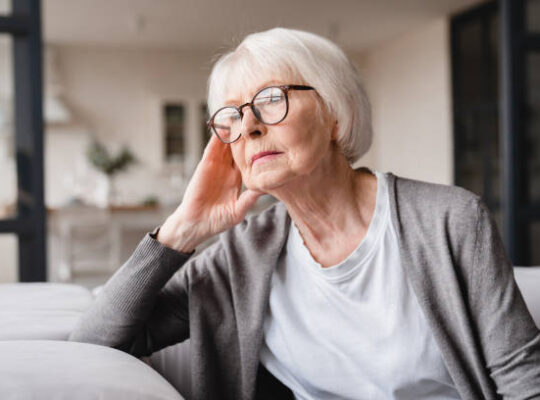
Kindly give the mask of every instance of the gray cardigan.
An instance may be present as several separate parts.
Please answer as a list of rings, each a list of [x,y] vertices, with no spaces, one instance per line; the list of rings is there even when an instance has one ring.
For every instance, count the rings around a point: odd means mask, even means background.
[[[117,348],[141,357],[190,337],[192,346],[192,392],[195,399],[250,399],[254,397],[263,331],[262,326],[269,295],[271,275],[286,241],[291,220],[283,204],[279,203],[260,214],[249,218],[222,234],[217,242],[194,258],[163,246],[150,232],[144,237],[133,254],[108,282],[90,310],[83,316],[70,336],[70,340],[100,344]],[[540,334],[529,313],[514,280],[512,266],[505,252],[492,217],[479,197],[461,188],[428,183],[397,177],[389,172],[389,190],[392,222],[398,234],[402,263],[458,391],[463,399],[540,399]]]

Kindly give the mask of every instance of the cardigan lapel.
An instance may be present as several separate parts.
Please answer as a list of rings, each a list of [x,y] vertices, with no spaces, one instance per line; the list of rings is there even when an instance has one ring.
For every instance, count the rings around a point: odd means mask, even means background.
[[[455,274],[451,258],[441,256],[437,248],[448,247],[448,243],[439,243],[432,218],[428,212],[431,199],[426,186],[422,186],[415,180],[397,177],[389,172],[389,197],[391,212],[391,219],[398,237],[400,256],[403,268],[413,289],[414,293],[430,327],[443,359],[460,395],[466,398],[488,397],[486,393],[492,393],[492,388],[480,371],[482,367],[479,362],[481,356],[473,343],[470,347],[456,345],[466,342],[474,343],[474,336],[466,312],[467,308],[461,292],[460,284]],[[447,317],[451,315],[453,320],[450,324]],[[430,211],[438,213],[435,209]]]
[[[282,203],[277,203],[268,228],[264,227],[256,232],[249,248],[243,250],[250,253],[245,260],[257,260],[255,265],[245,265],[239,273],[241,279],[237,281],[240,290],[232,289],[236,310],[242,377],[242,392],[245,397],[251,399],[255,395],[256,379],[259,363],[259,357],[263,336],[263,325],[269,298],[272,275],[286,241],[290,224],[290,218],[285,207]]]

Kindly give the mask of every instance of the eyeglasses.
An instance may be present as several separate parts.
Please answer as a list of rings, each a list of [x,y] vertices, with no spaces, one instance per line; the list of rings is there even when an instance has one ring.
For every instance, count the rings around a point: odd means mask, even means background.
[[[266,125],[274,125],[280,123],[286,118],[289,109],[288,92],[291,90],[315,90],[314,87],[301,85],[283,85],[279,86],[272,86],[263,88],[256,93],[251,101],[237,107],[233,106],[226,106],[216,111],[208,122],[208,125],[223,143],[232,143],[238,140],[241,135],[241,122],[244,114],[242,108],[249,106],[257,120]]]

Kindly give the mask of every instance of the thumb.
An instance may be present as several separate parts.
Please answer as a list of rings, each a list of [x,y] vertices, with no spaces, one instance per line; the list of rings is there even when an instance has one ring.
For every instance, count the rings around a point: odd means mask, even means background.
[[[250,208],[252,207],[257,200],[264,193],[249,189],[241,193],[236,203],[235,208],[235,212],[238,217],[238,219],[242,219]]]

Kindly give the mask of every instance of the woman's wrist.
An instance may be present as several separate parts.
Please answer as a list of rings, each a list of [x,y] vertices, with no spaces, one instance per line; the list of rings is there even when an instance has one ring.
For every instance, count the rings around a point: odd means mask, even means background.
[[[194,252],[196,248],[204,239],[198,237],[196,227],[190,227],[186,224],[178,223],[168,218],[157,232],[155,238],[164,245],[172,249],[182,253],[190,253]]]

